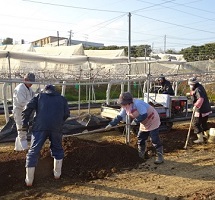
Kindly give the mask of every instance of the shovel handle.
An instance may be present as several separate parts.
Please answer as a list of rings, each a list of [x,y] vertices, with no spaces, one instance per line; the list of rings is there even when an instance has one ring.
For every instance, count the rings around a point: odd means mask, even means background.
[[[185,144],[184,149],[187,149],[187,146],[189,141],[190,135],[192,124],[194,118],[195,110],[193,110],[192,114],[189,128],[186,140]]]
[[[85,131],[87,132],[83,131],[83,132],[70,135],[64,135],[63,137],[77,136],[86,134],[90,134],[94,133],[103,132],[109,131],[110,129],[108,130],[104,128],[100,128],[102,129],[98,129],[90,131]],[[112,129],[126,126],[127,125],[129,124],[122,124],[124,125],[113,126],[110,128]]]

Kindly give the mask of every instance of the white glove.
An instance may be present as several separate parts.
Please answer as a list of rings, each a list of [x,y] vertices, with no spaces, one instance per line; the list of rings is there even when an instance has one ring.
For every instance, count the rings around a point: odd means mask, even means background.
[[[111,123],[110,125],[109,123],[105,128],[105,130],[110,130],[112,127]]]
[[[134,119],[131,123],[132,126],[138,125]]]
[[[196,111],[198,108],[195,106],[193,106],[193,111]]]

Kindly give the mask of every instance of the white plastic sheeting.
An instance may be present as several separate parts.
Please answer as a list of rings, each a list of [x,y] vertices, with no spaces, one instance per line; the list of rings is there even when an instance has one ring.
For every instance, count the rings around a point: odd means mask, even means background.
[[[69,57],[76,55],[85,55],[84,52],[83,45],[81,44],[77,45],[67,46],[59,46],[49,47],[51,46],[43,47],[35,47],[34,49],[36,53],[44,55],[56,56],[60,56]]]
[[[84,50],[84,54],[89,57],[107,57],[105,58],[109,57],[107,58],[120,57],[125,57],[125,53],[124,49],[119,49],[115,50]]]
[[[20,45],[16,44],[18,45],[4,45],[0,46],[0,50],[10,51],[23,52],[35,52],[34,48],[32,44],[18,44]]]
[[[179,68],[177,67],[183,62],[173,61],[162,61],[162,63],[153,59],[145,57],[131,58],[131,63],[128,65],[128,57],[126,57],[123,49],[117,50],[84,50],[82,45],[47,47],[36,47],[34,48],[30,45],[5,45],[0,52],[0,74],[1,78],[9,77],[9,72],[12,78],[23,77],[24,74],[30,71],[35,73],[38,79],[45,80],[61,79],[62,80],[68,79],[76,81],[77,80],[90,80],[94,81],[99,80],[123,80],[128,79],[128,75],[136,75],[145,79],[145,75],[149,73],[153,75],[168,72],[178,72]]]

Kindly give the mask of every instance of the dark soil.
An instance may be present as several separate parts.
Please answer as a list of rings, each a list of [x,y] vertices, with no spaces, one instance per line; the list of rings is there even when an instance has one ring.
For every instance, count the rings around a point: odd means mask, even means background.
[[[63,163],[62,174],[62,179],[65,179],[74,182],[86,181],[105,177],[124,169],[135,168],[142,160],[138,156],[136,149],[128,145],[122,143],[116,142],[98,142],[80,139],[73,137],[64,138],[63,145],[65,151],[65,155]],[[25,176],[25,160],[26,152],[17,152],[14,151],[10,152],[4,152],[0,153],[0,189],[0,196],[12,191],[22,190],[25,186],[24,182]],[[49,148],[45,146],[41,151],[40,159],[36,168],[34,185],[42,184],[47,181],[53,181],[53,176],[52,172],[53,166],[53,158],[51,158]]]
[[[57,187],[60,185],[71,183],[78,183],[96,179],[101,179],[110,176],[114,173],[120,173],[121,171],[136,168],[142,161],[138,156],[136,145],[136,137],[132,135],[131,145],[127,145],[119,141],[108,141],[96,142],[96,141],[80,139],[75,137],[70,137],[64,138],[63,145],[65,152],[62,171],[62,176],[60,180],[54,180],[52,172],[53,166],[53,158],[51,158],[48,146],[48,142],[42,150],[41,154],[35,174],[34,186],[38,186],[45,187],[47,183],[53,187]],[[27,190],[24,182],[25,176],[25,160],[26,152],[16,152],[12,151],[0,151],[0,196],[17,191]],[[182,124],[174,128],[168,133],[161,133],[160,136],[164,145],[164,153],[171,153],[183,149],[188,131],[188,124]],[[148,146],[148,151],[150,156],[155,156],[154,151],[149,141]],[[209,123],[209,127],[215,127],[215,124]],[[191,138],[195,136],[192,133]],[[121,133],[118,134],[122,136]]]

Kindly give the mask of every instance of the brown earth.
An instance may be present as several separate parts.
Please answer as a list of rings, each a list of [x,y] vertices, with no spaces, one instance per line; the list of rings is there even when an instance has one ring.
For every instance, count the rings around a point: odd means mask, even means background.
[[[25,173],[25,158],[26,152],[13,152],[14,143],[8,143],[0,144],[0,199],[22,199],[26,200],[33,199],[52,199],[105,200],[127,199],[136,200],[142,199],[163,200],[171,200],[182,199],[186,200],[215,199],[215,144],[205,143],[201,145],[195,145],[190,142],[187,150],[183,149],[189,127],[189,123],[179,123],[174,125],[171,131],[167,133],[159,133],[164,144],[165,162],[160,165],[155,165],[153,162],[155,158],[155,152],[148,141],[148,150],[150,157],[146,162],[142,162],[138,157],[136,147],[136,139],[135,135],[131,134],[131,141],[129,145],[124,144],[125,137],[121,132],[113,131],[75,137],[65,137],[63,143],[65,155],[62,172],[62,176],[60,180],[55,180],[52,174],[53,162],[48,147],[50,142],[47,142],[41,153],[38,165],[36,168],[34,184],[31,188],[27,188],[24,183]],[[215,127],[215,120],[209,120],[209,127]],[[191,142],[195,136],[191,133]]]

